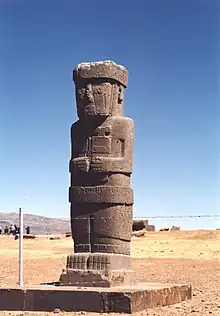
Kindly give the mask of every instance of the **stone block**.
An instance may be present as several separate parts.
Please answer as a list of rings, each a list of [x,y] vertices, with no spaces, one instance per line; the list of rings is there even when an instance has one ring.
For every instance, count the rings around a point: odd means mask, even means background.
[[[149,231],[155,231],[155,226],[153,225],[147,225],[146,230]]]
[[[60,290],[59,288],[53,289],[48,289],[28,289],[26,292],[25,301],[26,311],[43,311],[52,312],[56,309],[67,312],[78,311],[82,311],[84,306],[88,304],[88,308],[86,307],[88,312],[96,310],[102,310],[102,298],[98,292],[90,291],[82,291],[74,289],[73,291],[66,290],[64,289]]]
[[[16,288],[0,288],[0,310],[23,310],[24,308],[24,292],[22,289]]]
[[[128,285],[133,284],[135,279],[134,276],[134,272],[131,270],[84,270],[68,269],[68,268],[63,270],[63,272],[60,277],[60,286],[69,286],[92,287],[100,287],[107,288],[124,285]]]
[[[70,254],[67,259],[66,269],[64,269],[60,277],[60,285],[64,286],[66,285],[70,286],[103,287],[108,287],[135,283],[135,275],[132,270],[131,263],[131,258],[129,255],[125,255],[110,253],[93,253],[86,252],[80,253]]]
[[[146,229],[148,225],[148,220],[133,220],[132,229],[132,231],[139,231],[143,229]]]
[[[52,312],[56,309],[66,312],[75,312],[82,311],[88,313],[94,312],[99,313],[127,313],[131,314],[160,306],[172,305],[188,299],[192,299],[192,291],[191,286],[185,285],[143,283],[139,283],[132,286],[120,286],[112,288],[89,288],[50,286],[42,286],[28,287],[21,290],[16,288],[0,288],[0,311],[5,310],[9,311],[13,310],[28,311],[37,311]]]
[[[170,231],[180,231],[180,227],[174,226],[173,225],[170,229]]]
[[[143,229],[139,231],[134,231],[132,234],[133,236],[138,237],[145,236],[146,232],[146,229]]]

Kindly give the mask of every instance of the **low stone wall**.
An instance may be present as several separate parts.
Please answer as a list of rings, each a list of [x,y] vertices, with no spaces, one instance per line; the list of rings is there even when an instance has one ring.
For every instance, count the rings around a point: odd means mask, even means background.
[[[146,229],[146,228],[148,225],[148,220],[133,220],[132,231],[137,231],[141,230]]]

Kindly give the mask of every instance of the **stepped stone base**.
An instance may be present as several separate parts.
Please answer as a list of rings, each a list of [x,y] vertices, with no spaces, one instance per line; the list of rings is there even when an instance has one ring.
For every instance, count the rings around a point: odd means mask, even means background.
[[[66,268],[74,269],[89,270],[131,270],[131,257],[128,255],[117,254],[111,253],[74,253],[76,254],[72,254],[68,255]]]
[[[123,285],[129,285],[135,283],[135,275],[131,267],[131,257],[127,255],[116,254],[108,253],[76,253],[74,254],[70,254],[67,258],[67,262],[66,267],[60,277],[59,285],[66,286],[101,287],[109,287]]]
[[[134,284],[134,272],[131,270],[114,270],[110,271],[94,270],[83,270],[65,269],[60,277],[60,283],[59,285],[63,286],[98,287],[112,287],[116,286]]]
[[[130,314],[159,306],[163,306],[175,304],[187,299],[191,299],[192,295],[192,291],[191,286],[185,285],[157,284],[149,283],[141,283],[131,286],[120,286],[112,288],[83,288],[73,287],[55,286],[51,285],[45,286],[26,287],[22,289],[18,288],[0,288],[0,310],[39,311],[52,312],[56,309],[68,312],[80,311],[106,313],[110,312],[121,313],[126,313]]]

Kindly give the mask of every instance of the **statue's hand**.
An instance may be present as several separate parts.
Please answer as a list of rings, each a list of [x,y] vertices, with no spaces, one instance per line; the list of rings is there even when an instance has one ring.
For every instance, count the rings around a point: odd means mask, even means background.
[[[89,172],[90,162],[89,164],[89,159],[85,157],[82,157],[78,158],[74,158],[74,159],[70,161],[70,172]]]

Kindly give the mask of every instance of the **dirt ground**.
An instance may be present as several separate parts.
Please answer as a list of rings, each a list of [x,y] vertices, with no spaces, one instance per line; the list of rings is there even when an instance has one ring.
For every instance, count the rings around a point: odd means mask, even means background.
[[[154,309],[150,309],[144,312],[138,313],[138,315],[161,316],[210,315],[220,316],[220,297],[219,293],[220,285],[220,231],[184,231],[162,232],[148,232],[145,237],[134,237],[132,240],[132,248],[133,266],[137,274],[140,281],[153,282],[184,283],[193,285],[193,299],[173,306]],[[48,282],[57,281],[61,272],[65,265],[67,255],[72,252],[73,246],[71,238],[63,238],[59,240],[50,240],[47,238],[40,237],[34,240],[24,240],[24,279],[25,283],[30,285]],[[16,241],[11,237],[0,236],[0,263],[1,267],[0,282],[0,286],[6,286],[15,285],[18,280],[18,240]],[[56,314],[51,313],[15,312],[0,312],[0,316],[10,315],[49,316]],[[75,313],[64,313],[60,312],[59,315],[65,316],[80,315],[89,315],[85,312]],[[88,313],[92,316],[105,315],[127,315],[125,314],[106,314]]]

